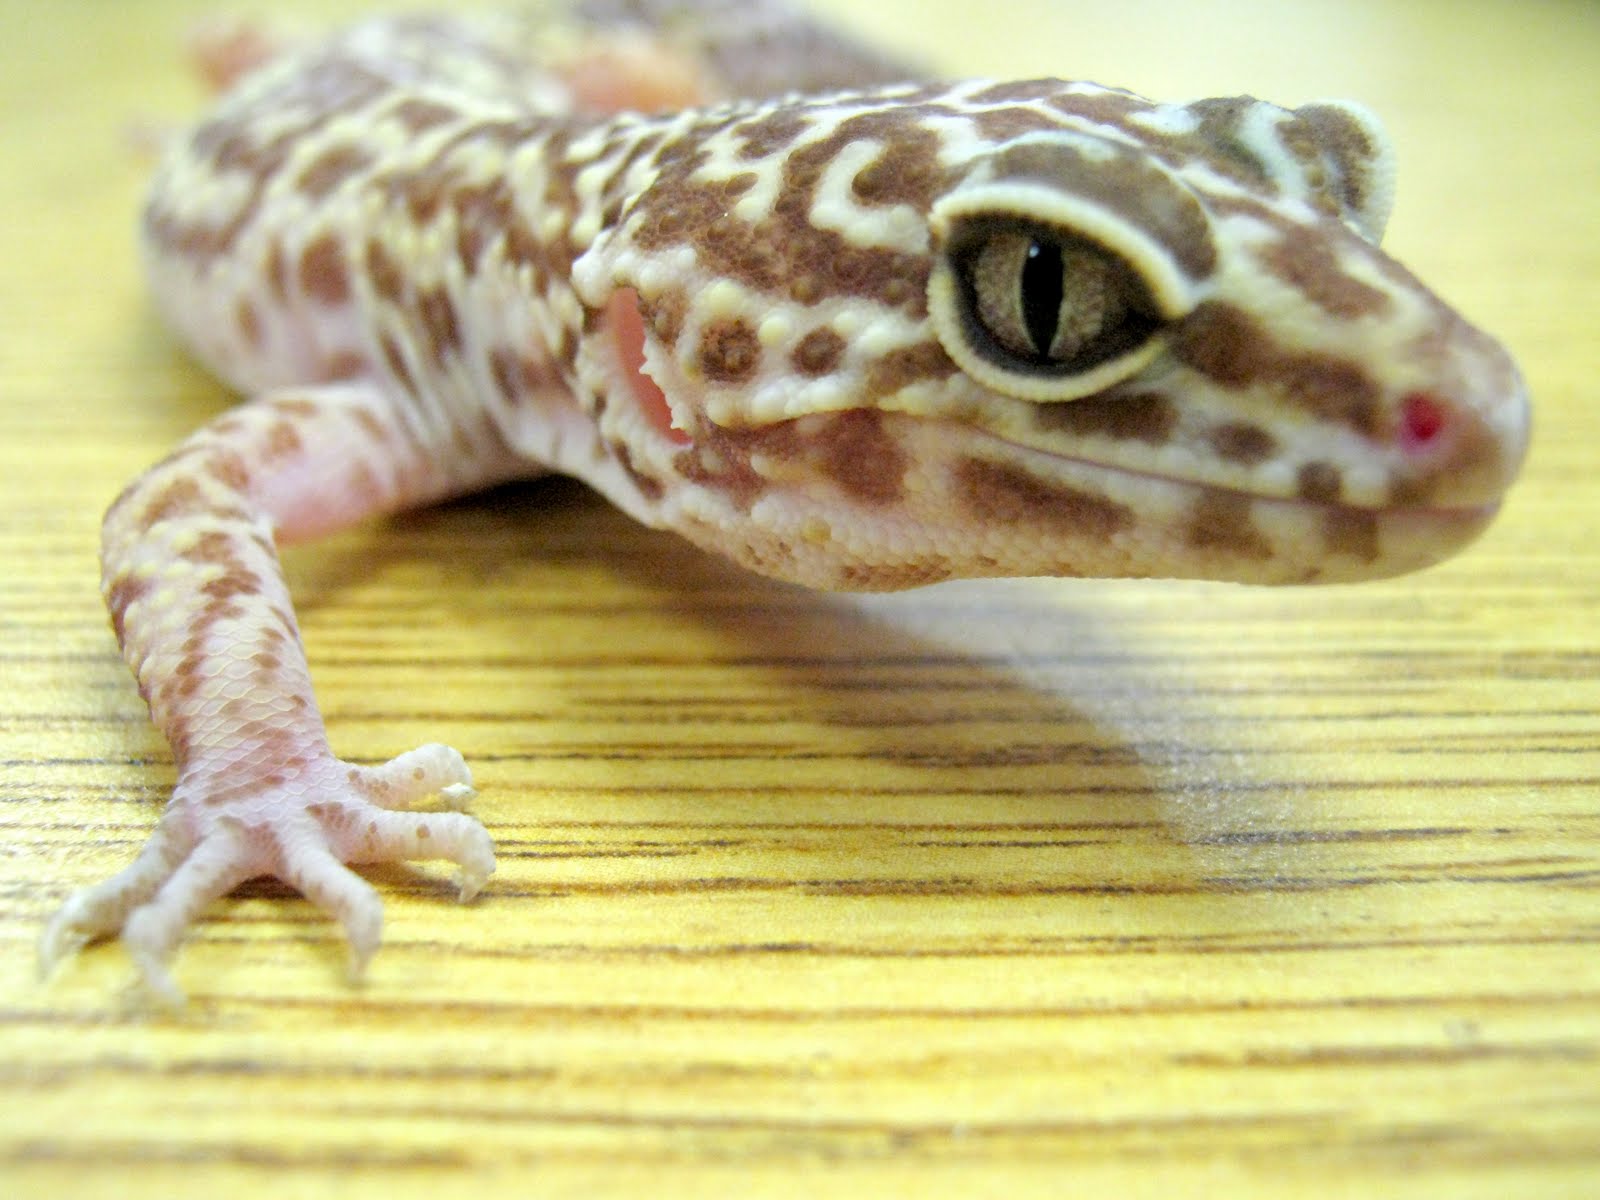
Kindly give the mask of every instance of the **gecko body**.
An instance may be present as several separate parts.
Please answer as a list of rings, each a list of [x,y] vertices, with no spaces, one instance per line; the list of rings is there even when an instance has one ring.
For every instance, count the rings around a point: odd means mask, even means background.
[[[1163,105],[1115,89],[1057,80],[935,83],[777,3],[594,1],[545,8],[540,18],[391,18],[368,22],[250,69],[160,168],[143,221],[146,259],[157,303],[199,356],[248,398],[128,487],[106,514],[103,585],[119,642],[177,759],[178,785],[155,837],[130,869],[71,898],[44,933],[46,963],[91,938],[120,931],[154,992],[177,997],[166,963],[184,927],[207,902],[254,874],[282,877],[344,922],[358,967],[377,946],[381,909],[374,891],[344,864],[414,857],[452,858],[470,895],[494,867],[489,835],[462,811],[409,811],[417,799],[471,795],[461,756],[432,744],[371,769],[336,759],[318,713],[275,547],[380,514],[549,470],[579,476],[631,514],[769,575],[828,589],[894,589],[977,575],[1183,576],[1274,583],[1376,578],[1432,564],[1468,543],[1491,519],[1526,445],[1527,401],[1509,357],[1378,248],[1394,182],[1389,145],[1369,113],[1336,101],[1287,110],[1245,97]]]

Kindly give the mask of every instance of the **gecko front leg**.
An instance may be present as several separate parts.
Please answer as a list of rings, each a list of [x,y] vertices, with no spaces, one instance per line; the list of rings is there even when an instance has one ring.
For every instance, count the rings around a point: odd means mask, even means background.
[[[166,965],[183,931],[200,909],[246,879],[267,874],[290,884],[340,921],[348,937],[353,972],[360,972],[378,944],[382,903],[346,864],[442,857],[458,864],[462,899],[475,895],[495,866],[491,840],[479,822],[461,812],[407,812],[409,805],[432,794],[455,806],[473,794],[463,757],[445,745],[425,745],[376,768],[342,762],[329,747],[274,543],[321,533],[526,471],[495,435],[474,438],[419,432],[418,420],[373,385],[342,383],[285,392],[254,401],[215,421],[129,487],[108,510],[103,529],[103,586],[119,644],[176,759],[178,783],[157,831],[134,864],[113,878],[72,895],[45,929],[39,952],[43,970],[94,938],[120,932],[151,993],[171,1004],[183,999]]]

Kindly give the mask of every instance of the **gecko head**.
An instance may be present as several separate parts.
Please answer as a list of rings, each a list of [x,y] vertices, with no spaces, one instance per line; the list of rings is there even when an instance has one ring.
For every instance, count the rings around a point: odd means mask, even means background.
[[[1377,247],[1393,197],[1392,155],[1375,119],[1354,105],[1329,101],[1289,111],[1246,98],[1160,106],[1121,92],[1049,80],[835,98],[724,119],[667,162],[576,266],[580,296],[614,337],[589,370],[598,381],[631,381],[625,402],[607,406],[601,430],[626,467],[636,510],[767,573],[834,587],[896,587],[968,575],[1174,575],[1259,582],[1370,579],[1427,566],[1461,548],[1486,526],[1517,469],[1527,440],[1527,400],[1510,358]]]

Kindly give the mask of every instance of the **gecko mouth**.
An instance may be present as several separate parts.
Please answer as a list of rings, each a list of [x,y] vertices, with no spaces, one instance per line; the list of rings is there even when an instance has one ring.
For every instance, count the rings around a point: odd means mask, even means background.
[[[1087,534],[1119,552],[1108,556],[1123,566],[1098,573],[1178,575],[1249,582],[1354,581],[1392,576],[1430,566],[1458,552],[1482,533],[1500,509],[1500,496],[1459,504],[1370,504],[1313,496],[1290,496],[1057,453],[990,435],[987,451],[969,452],[955,472],[954,486],[965,509],[983,521],[1036,525],[1080,541]]]
[[[1043,480],[1059,474],[1087,471],[1124,479],[1136,485],[1181,487],[1243,503],[1281,505],[1306,511],[1334,514],[1375,514],[1446,520],[1494,516],[1503,502],[1501,491],[1485,497],[1457,503],[1412,504],[1289,494],[1138,467],[1097,458],[1059,453],[991,433],[987,435],[999,458],[1011,459]]]

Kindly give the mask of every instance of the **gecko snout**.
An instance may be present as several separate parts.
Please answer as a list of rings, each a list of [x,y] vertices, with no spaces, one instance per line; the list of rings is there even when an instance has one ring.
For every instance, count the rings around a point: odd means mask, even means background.
[[[1417,389],[1403,395],[1397,405],[1393,432],[1402,464],[1394,490],[1397,499],[1438,508],[1474,508],[1496,505],[1519,473],[1528,442],[1529,409],[1525,388],[1509,357],[1493,347],[1493,369],[1473,372],[1474,382],[1454,388]]]

